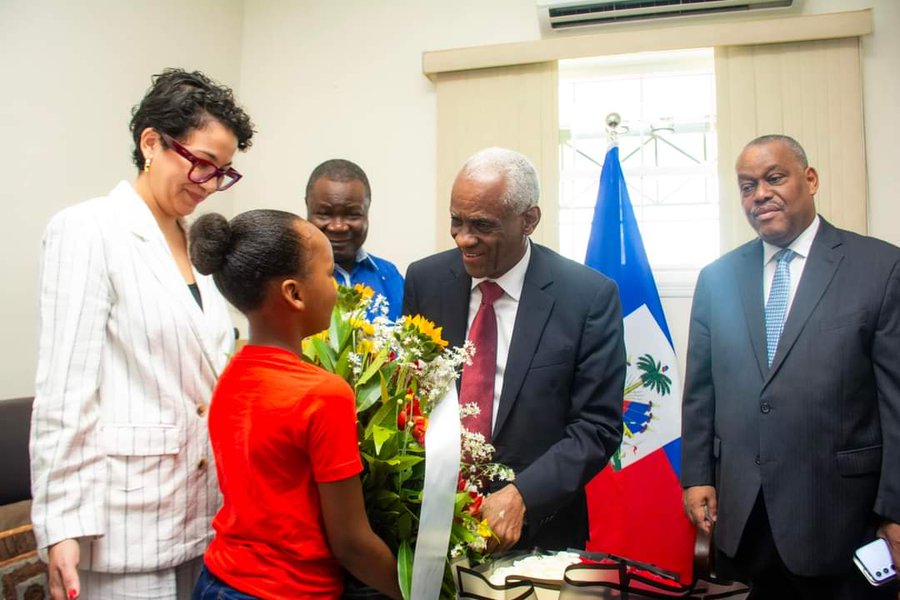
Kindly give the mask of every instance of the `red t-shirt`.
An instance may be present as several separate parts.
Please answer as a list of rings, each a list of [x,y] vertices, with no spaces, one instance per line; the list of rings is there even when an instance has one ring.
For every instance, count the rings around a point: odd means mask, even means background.
[[[214,392],[209,415],[209,431],[224,503],[212,522],[216,534],[204,557],[205,563],[213,574],[241,592],[265,598],[337,598],[342,590],[342,569],[329,548],[322,518],[317,483],[339,481],[360,474],[362,466],[358,448],[354,396],[348,384],[339,377],[302,361],[295,355],[279,348],[247,345],[234,356],[220,378]]]

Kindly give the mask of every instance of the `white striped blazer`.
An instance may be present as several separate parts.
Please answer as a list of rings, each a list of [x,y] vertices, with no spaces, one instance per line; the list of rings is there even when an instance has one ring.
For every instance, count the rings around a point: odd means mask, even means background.
[[[38,547],[43,549],[65,538],[81,540],[81,568],[114,573],[151,571],[172,567],[202,554],[211,538],[210,521],[221,504],[207,429],[207,405],[217,377],[233,347],[233,330],[225,302],[211,278],[194,272],[204,305],[201,311],[182,277],[153,215],[129,183],[123,181],[107,195],[64,209],[53,218],[45,231],[41,274],[39,358],[30,442],[33,502],[32,516]]]

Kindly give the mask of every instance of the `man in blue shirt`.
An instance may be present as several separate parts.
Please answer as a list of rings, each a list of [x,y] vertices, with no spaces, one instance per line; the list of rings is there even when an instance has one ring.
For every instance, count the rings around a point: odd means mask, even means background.
[[[364,171],[353,162],[342,159],[329,159],[315,168],[309,178],[306,190],[307,219],[324,233],[331,243],[335,264],[334,277],[338,283],[349,286],[361,284],[372,288],[377,296],[383,296],[388,306],[387,317],[395,321],[401,314],[404,280],[394,264],[367,252],[363,247],[368,231],[368,212],[371,200],[370,184]],[[373,318],[381,312],[370,309],[369,318]]]

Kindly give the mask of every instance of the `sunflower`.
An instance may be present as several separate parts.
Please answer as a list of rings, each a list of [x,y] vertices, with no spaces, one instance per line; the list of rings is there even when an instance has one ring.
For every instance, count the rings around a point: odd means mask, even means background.
[[[359,294],[362,299],[367,300],[371,299],[374,294],[374,290],[370,287],[358,283],[353,286],[353,290]]]
[[[350,318],[349,323],[352,328],[362,331],[364,335],[371,337],[375,332],[373,325],[367,321],[363,319],[355,318]]]
[[[356,353],[364,355],[373,353],[374,349],[374,346],[372,341],[368,339],[364,339],[357,342]]]
[[[425,337],[430,339],[434,344],[443,348],[448,346],[448,342],[442,338],[442,327],[435,327],[435,323],[419,315],[414,316],[416,317],[407,318],[407,322],[414,327]]]

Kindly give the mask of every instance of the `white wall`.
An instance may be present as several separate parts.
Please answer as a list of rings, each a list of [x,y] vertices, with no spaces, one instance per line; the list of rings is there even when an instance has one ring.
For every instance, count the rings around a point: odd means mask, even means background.
[[[0,0],[0,63],[3,75],[0,103],[1,172],[0,201],[7,214],[0,222],[0,282],[0,321],[4,326],[4,349],[0,359],[0,398],[32,394],[36,353],[38,252],[41,232],[50,215],[65,206],[108,190],[117,180],[134,176],[130,164],[129,111],[149,84],[149,75],[167,66],[198,68],[234,87],[258,126],[253,149],[236,164],[247,177],[233,190],[210,200],[210,208],[228,213],[264,206],[303,212],[303,191],[310,169],[326,158],[343,157],[356,161],[368,172],[373,188],[369,249],[396,261],[401,268],[436,248],[433,204],[436,167],[435,99],[433,85],[421,73],[422,51],[539,39],[535,0],[160,0],[151,3],[134,0]],[[870,232],[900,245],[900,206],[893,197],[900,184],[894,149],[900,132],[896,101],[900,94],[900,3],[893,0],[795,0],[798,12],[830,12],[875,7],[875,33],[863,40],[866,129],[870,186]],[[690,300],[675,298],[664,301],[677,349],[683,356]]]
[[[434,86],[421,72],[422,51],[532,39],[539,34],[533,0],[393,0],[372,2],[365,0],[246,0],[241,95],[253,105],[260,132],[260,144],[248,158],[250,172],[237,207],[241,210],[269,206],[305,214],[304,191],[308,176],[317,164],[331,158],[346,158],[358,163],[367,172],[372,189],[368,249],[395,261],[402,272],[410,261],[430,253],[435,246],[433,205],[436,173],[436,110]]]
[[[248,158],[254,176],[242,188],[235,210],[272,206],[303,212],[303,191],[310,169],[326,158],[343,157],[357,161],[368,173],[374,190],[368,248],[395,261],[403,272],[407,264],[439,247],[431,226],[434,218],[433,196],[436,167],[436,109],[433,85],[421,73],[421,55],[423,51],[540,39],[535,0],[390,0],[372,3],[364,0],[246,0],[241,94],[253,104],[260,127],[260,144]],[[875,33],[863,40],[866,128],[870,183],[870,233],[900,245],[900,208],[894,200],[892,191],[900,188],[900,171],[895,165],[893,147],[900,134],[896,100],[900,95],[900,6],[897,0],[796,0],[790,14],[831,12],[875,8]],[[663,302],[682,365],[686,347],[690,306],[690,298],[666,298]]]
[[[170,66],[201,69],[215,79],[236,86],[239,80],[243,3],[239,0],[156,0],[149,2],[114,0],[0,0],[0,175],[0,206],[4,210],[0,223],[0,320],[3,342],[0,357],[0,399],[32,394],[37,351],[38,269],[41,234],[50,216],[65,206],[108,192],[120,179],[133,179],[136,170],[131,165],[130,111],[150,85],[150,75]],[[211,199],[210,204],[231,213],[231,192]]]

